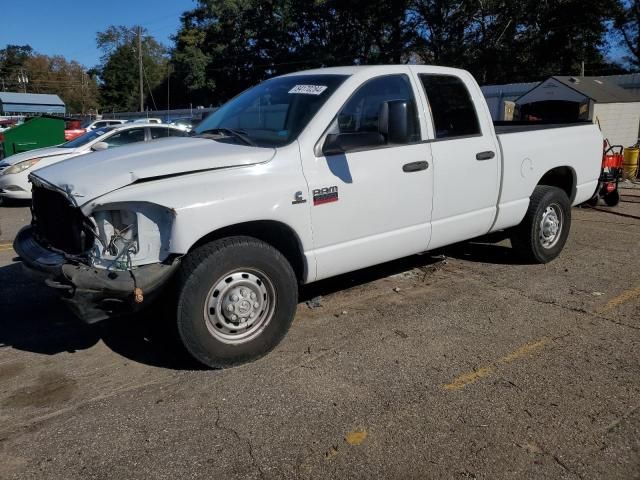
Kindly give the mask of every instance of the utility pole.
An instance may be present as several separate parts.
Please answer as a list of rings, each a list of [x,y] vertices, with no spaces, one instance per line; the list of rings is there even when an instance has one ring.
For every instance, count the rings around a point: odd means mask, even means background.
[[[85,113],[85,96],[86,78],[86,74],[83,70],[82,72],[81,81],[81,94],[82,112],[83,116]]]
[[[140,105],[140,112],[144,112],[144,96],[143,79],[142,46],[142,27],[138,26],[138,33],[137,37],[138,51],[139,75],[139,83]]]
[[[585,75],[585,64],[584,59],[581,63],[581,77],[584,77]]]
[[[169,62],[167,65],[167,118],[168,122],[169,120],[170,100],[170,83],[171,69],[171,65]]]
[[[24,70],[21,70],[18,76],[18,83],[22,85],[24,94],[25,93],[27,93],[27,85],[29,82],[28,76],[25,74]]]

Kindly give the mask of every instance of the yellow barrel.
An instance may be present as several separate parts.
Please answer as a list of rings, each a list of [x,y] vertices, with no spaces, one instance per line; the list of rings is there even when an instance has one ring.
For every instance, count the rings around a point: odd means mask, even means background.
[[[635,179],[638,175],[638,168],[640,148],[636,147],[630,147],[624,149],[623,173],[624,179]]]

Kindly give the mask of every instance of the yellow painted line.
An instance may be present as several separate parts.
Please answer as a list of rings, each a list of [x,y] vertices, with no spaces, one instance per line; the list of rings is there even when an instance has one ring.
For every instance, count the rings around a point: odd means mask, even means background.
[[[5,251],[13,251],[13,250],[12,246],[0,246],[0,252]]]
[[[360,445],[367,438],[368,434],[366,430],[360,430],[358,431],[353,431],[346,435],[345,440],[349,445]]]
[[[605,305],[598,310],[599,313],[603,313],[612,309],[622,304],[640,297],[640,287],[635,287],[637,288],[630,289],[623,292],[617,296],[613,298]]]
[[[543,348],[547,342],[547,339],[542,339],[542,340],[531,342],[525,345],[503,357],[499,359],[499,363],[510,363],[518,359],[531,354]]]
[[[450,383],[443,385],[444,390],[458,390],[483,378],[488,376],[493,373],[493,367],[484,367],[472,372],[466,373],[457,377]]]
[[[506,355],[498,359],[494,364],[480,368],[470,372],[465,373],[457,377],[451,382],[443,385],[442,388],[446,390],[459,390],[465,387],[491,375],[495,372],[497,364],[507,364],[535,353],[542,349],[548,342],[547,337],[542,339],[528,343]]]

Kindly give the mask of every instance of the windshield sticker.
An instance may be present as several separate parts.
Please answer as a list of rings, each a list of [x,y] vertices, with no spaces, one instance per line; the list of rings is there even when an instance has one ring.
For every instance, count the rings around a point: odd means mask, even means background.
[[[325,91],[329,87],[321,85],[296,85],[287,93],[292,94],[300,94],[315,95],[319,95]]]

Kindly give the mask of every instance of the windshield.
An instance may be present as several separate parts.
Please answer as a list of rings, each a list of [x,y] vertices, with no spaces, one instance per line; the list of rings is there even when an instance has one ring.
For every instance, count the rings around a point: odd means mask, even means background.
[[[96,139],[114,129],[111,127],[104,127],[102,128],[90,131],[70,141],[59,146],[62,148],[77,148],[85,145]]]
[[[257,146],[272,147],[283,146],[295,140],[320,108],[342,83],[347,77],[343,75],[321,74],[317,75],[300,75],[281,77],[266,81],[242,93],[228,102],[201,123],[195,130],[195,134],[237,132]],[[231,138],[239,140],[237,136]]]

